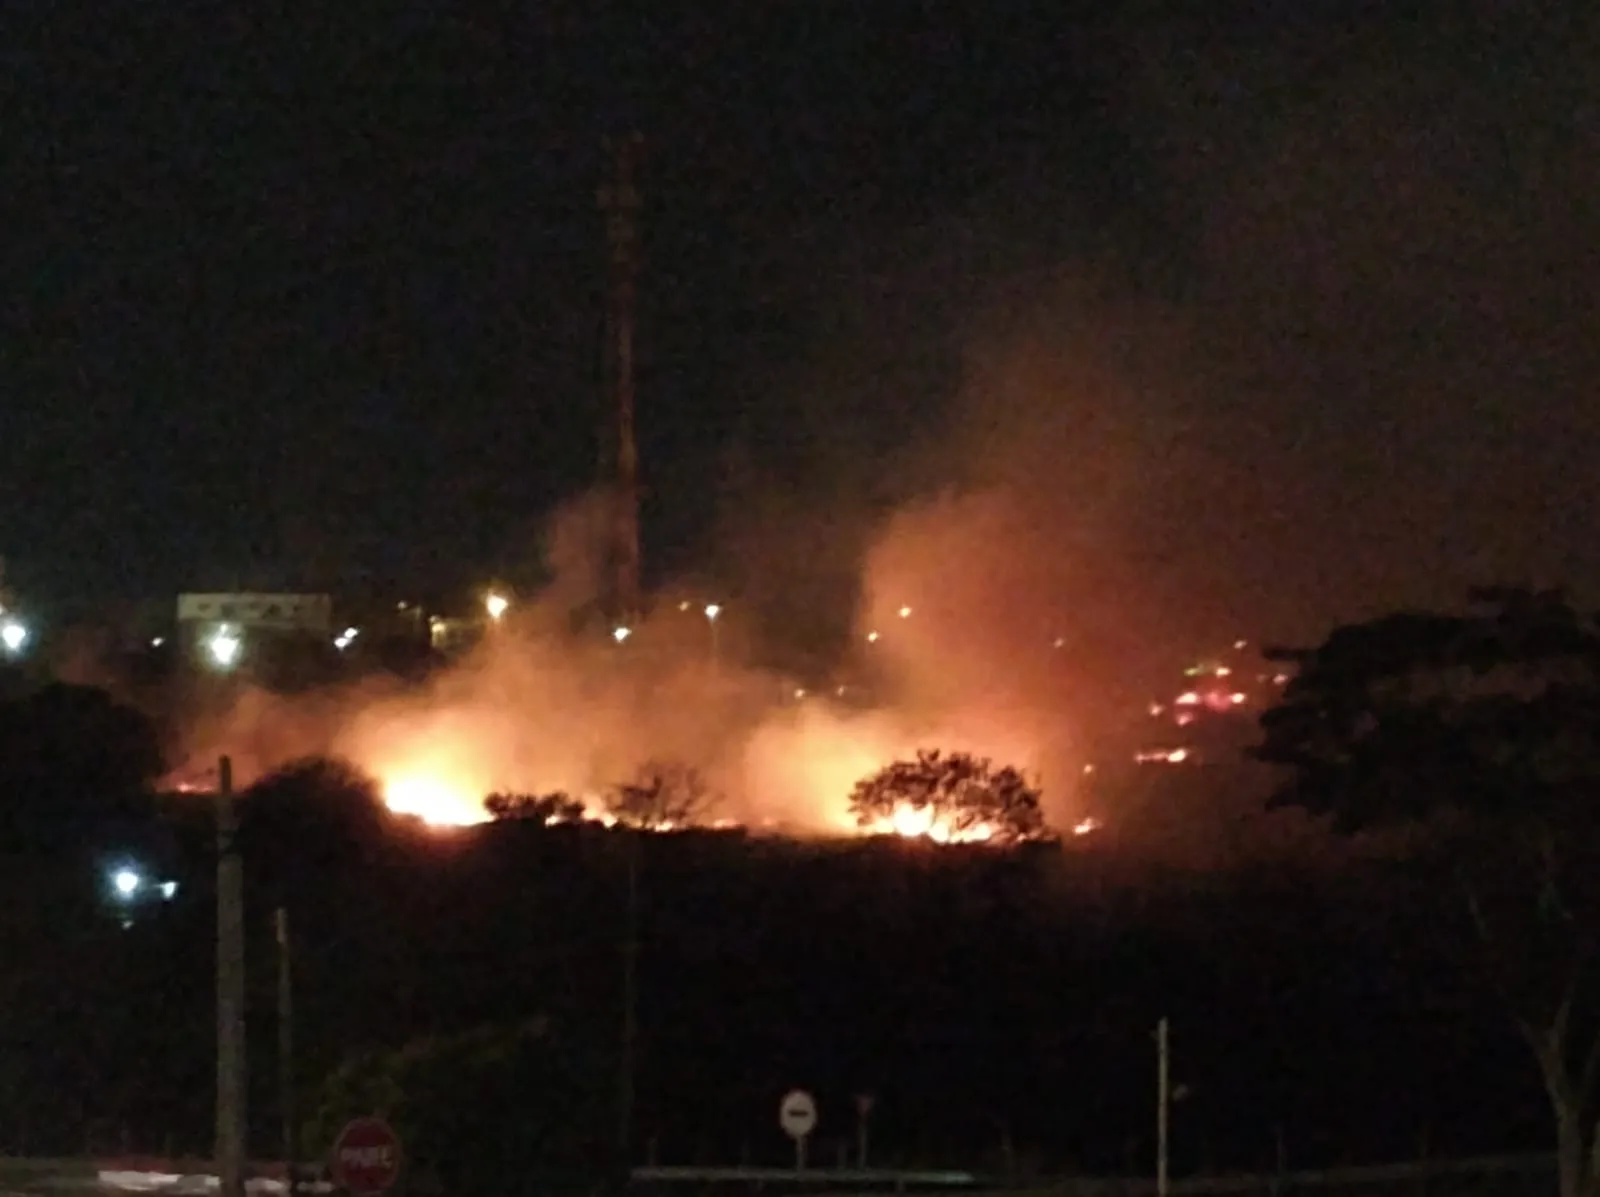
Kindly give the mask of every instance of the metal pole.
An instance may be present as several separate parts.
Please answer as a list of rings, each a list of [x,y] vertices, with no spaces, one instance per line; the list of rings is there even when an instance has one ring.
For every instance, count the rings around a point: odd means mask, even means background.
[[[807,1135],[799,1135],[795,1137],[796,1155],[796,1172],[802,1172],[806,1170],[807,1156]]]
[[[278,1037],[280,1109],[282,1120],[282,1146],[286,1169],[286,1184],[289,1197],[296,1197],[298,1190],[297,1164],[299,1155],[295,1079],[292,954],[288,910],[280,906],[276,912],[276,935],[278,951]]]
[[[600,190],[600,206],[606,215],[611,252],[613,344],[617,411],[616,504],[614,531],[616,618],[625,626],[633,626],[640,608],[640,568],[638,456],[635,429],[634,331],[637,263],[637,214],[640,201],[634,184],[636,159],[641,139],[634,133],[611,142],[614,172],[612,184]]]
[[[864,1170],[868,1167],[869,1155],[869,1123],[875,1100],[872,1094],[857,1094],[855,1101],[857,1116],[857,1167]]]
[[[623,946],[623,1001],[619,1083],[617,1143],[620,1165],[624,1168],[631,1166],[631,1135],[635,1094],[635,1048],[637,1033],[638,878],[639,831],[624,827],[627,859],[625,922],[625,936]]]
[[[1169,1049],[1169,1020],[1162,1017],[1157,1028],[1158,1052],[1158,1081],[1157,1170],[1156,1185],[1157,1197],[1167,1197],[1169,1189],[1169,1126],[1170,1100]]]
[[[220,759],[217,816],[217,1074],[215,1151],[219,1168],[221,1197],[245,1197],[247,1066],[245,1032],[245,957],[243,897],[243,864],[238,841],[238,817],[234,799],[231,760],[225,756]]]

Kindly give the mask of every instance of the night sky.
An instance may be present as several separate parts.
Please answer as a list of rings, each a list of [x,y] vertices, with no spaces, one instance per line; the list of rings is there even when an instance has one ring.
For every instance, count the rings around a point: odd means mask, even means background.
[[[959,446],[995,426],[1035,445],[1014,473],[1116,480],[1114,576],[1148,577],[1154,604],[1188,592],[1237,621],[1312,627],[1365,606],[1443,600],[1484,577],[1593,585],[1600,442],[1600,86],[1580,5],[1449,6],[1449,18],[1390,17],[1380,5],[1204,5],[1205,20],[1172,21],[1150,5],[812,3],[656,6],[651,17],[592,19],[584,5],[322,3],[269,17],[251,6],[39,4],[8,18],[4,46],[4,326],[0,349],[0,548],[17,583],[60,605],[234,583],[431,588],[531,570],[543,518],[594,480],[600,422],[605,242],[595,203],[605,133],[635,127],[647,138],[640,391],[648,564],[656,575],[725,569],[755,510],[770,546],[827,511],[847,559],[894,506],[947,485],[1009,484],[1005,460],[974,466]],[[1114,348],[1116,384],[998,405],[973,392],[974,361],[1053,341]]]

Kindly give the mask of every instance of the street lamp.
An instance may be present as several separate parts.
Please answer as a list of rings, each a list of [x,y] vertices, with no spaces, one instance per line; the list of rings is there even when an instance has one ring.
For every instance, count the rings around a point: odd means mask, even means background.
[[[509,608],[510,602],[504,595],[497,593],[491,593],[485,597],[485,609],[491,621],[498,622],[503,618]]]
[[[618,626],[613,630],[612,635],[615,642],[620,645],[626,641],[632,634],[631,629],[625,626]]]
[[[8,620],[0,625],[0,644],[8,655],[16,655],[20,653],[29,638],[29,632],[25,625],[15,620]]]
[[[212,661],[217,668],[224,670],[230,670],[238,661],[242,647],[242,641],[233,629],[225,625],[216,631],[207,646]]]
[[[111,879],[113,887],[117,895],[124,900],[132,898],[142,886],[143,878],[136,870],[129,868],[121,868],[114,872]]]

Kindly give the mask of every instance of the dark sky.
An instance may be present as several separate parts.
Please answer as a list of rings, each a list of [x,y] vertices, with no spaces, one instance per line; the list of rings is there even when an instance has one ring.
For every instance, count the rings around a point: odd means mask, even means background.
[[[960,421],[976,328],[1004,343],[1007,321],[1048,328],[1060,279],[1092,274],[1161,342],[1150,420],[1193,431],[1181,448],[1211,482],[1212,592],[1284,589],[1329,618],[1372,592],[1426,598],[1488,573],[1593,580],[1600,333],[1600,123],[1590,29],[1573,5],[1455,6],[1401,20],[1379,5],[1214,4],[1205,20],[1174,21],[1148,6],[1011,4],[810,3],[660,6],[652,17],[592,19],[586,5],[324,4],[289,10],[191,5],[34,5],[4,31],[4,337],[0,345],[0,553],[51,599],[148,596],[251,577],[434,587],[515,568],[534,554],[540,518],[593,479],[600,400],[603,232],[594,204],[604,133],[632,125],[648,136],[641,406],[649,561],[664,573],[715,560],[734,473],[791,512],[842,494],[878,511],[938,481],[914,465]],[[1135,526],[1190,518],[1194,491],[1155,472]]]

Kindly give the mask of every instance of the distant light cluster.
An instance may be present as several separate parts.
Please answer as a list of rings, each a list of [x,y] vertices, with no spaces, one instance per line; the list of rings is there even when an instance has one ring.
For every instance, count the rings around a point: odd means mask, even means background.
[[[1227,730],[1236,730],[1238,717],[1256,712],[1271,701],[1275,692],[1289,681],[1287,673],[1248,672],[1245,654],[1250,646],[1247,640],[1236,640],[1228,660],[1219,657],[1202,660],[1184,669],[1184,688],[1171,699],[1150,701],[1146,714],[1160,725],[1162,732],[1151,735],[1154,742],[1133,755],[1136,765],[1173,765],[1202,763],[1208,756],[1202,739],[1225,740]],[[1188,729],[1177,743],[1168,729]]]

